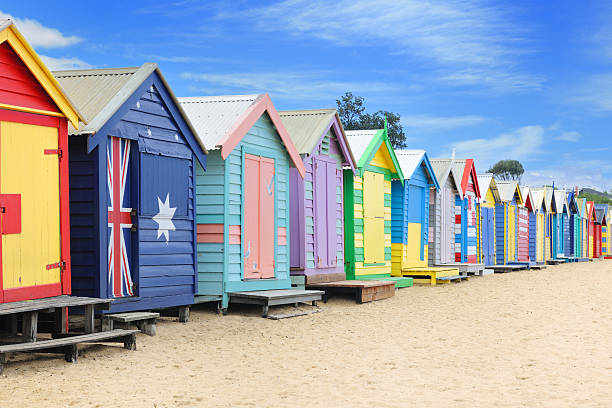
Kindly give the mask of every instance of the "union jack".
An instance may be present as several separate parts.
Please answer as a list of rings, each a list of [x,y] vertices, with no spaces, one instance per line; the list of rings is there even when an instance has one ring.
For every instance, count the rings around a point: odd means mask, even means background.
[[[110,202],[108,209],[108,222],[109,232],[108,257],[109,285],[112,289],[112,297],[134,296],[133,285],[131,275],[129,257],[126,245],[126,235],[129,243],[132,224],[131,209],[123,207],[126,187],[130,153],[130,140],[114,137],[110,137],[110,151],[107,146],[107,177]]]

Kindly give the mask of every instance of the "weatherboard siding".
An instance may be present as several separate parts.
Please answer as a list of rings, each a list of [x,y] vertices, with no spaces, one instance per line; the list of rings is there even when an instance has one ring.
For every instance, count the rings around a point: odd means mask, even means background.
[[[172,113],[164,101],[171,101],[158,75],[154,72],[150,77],[100,130],[99,134],[105,135],[99,146],[87,155],[85,137],[73,136],[69,138],[71,183],[70,203],[74,213],[71,223],[72,246],[77,260],[77,281],[72,294],[90,296],[94,287],[96,297],[109,298],[108,282],[107,189],[106,174],[101,175],[99,163],[106,173],[107,145],[110,141],[110,136],[124,138],[132,140],[130,166],[133,174],[128,184],[139,183],[128,188],[139,194],[132,201],[137,205],[136,234],[132,233],[131,266],[135,289],[135,296],[115,299],[110,312],[117,312],[161,308],[192,304],[195,287],[194,173],[194,155]],[[181,186],[182,197],[170,196],[170,206],[181,203],[172,220],[176,229],[169,231],[169,242],[158,236],[158,225],[153,219],[159,210],[157,201],[150,200],[154,195],[151,189],[157,182],[167,183],[174,178]],[[171,169],[181,169],[174,174]],[[92,264],[93,257],[98,261]]]
[[[290,194],[291,218],[291,244],[290,246],[292,275],[309,275],[323,273],[340,273],[344,271],[344,229],[342,165],[345,160],[336,136],[331,128],[315,148],[313,155],[301,155],[306,171],[303,181],[295,168],[291,170],[291,190]],[[336,170],[334,194],[335,206],[335,222],[331,225],[327,225],[326,228],[333,228],[336,234],[335,243],[335,255],[336,266],[318,267],[316,260],[317,256],[315,226],[315,208],[317,204],[317,191],[318,187],[314,176],[315,158],[328,159],[335,162]],[[319,205],[328,203],[319,200]]]

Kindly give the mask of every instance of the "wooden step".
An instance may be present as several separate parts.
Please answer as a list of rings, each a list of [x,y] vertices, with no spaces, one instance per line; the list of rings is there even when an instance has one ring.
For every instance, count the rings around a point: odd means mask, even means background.
[[[262,316],[267,317],[269,306],[285,305],[306,302],[311,302],[315,307],[317,301],[322,299],[324,292],[316,290],[277,289],[279,290],[246,291],[238,292],[232,292],[228,293],[230,303],[262,305]]]
[[[4,368],[7,353],[24,352],[29,353],[33,352],[40,353],[63,354],[67,362],[76,362],[78,358],[78,345],[84,343],[112,342],[123,343],[125,348],[131,350],[136,350],[136,334],[139,330],[133,330],[113,329],[115,330],[84,334],[58,335],[61,337],[48,340],[44,340],[33,342],[18,343],[5,345],[0,346],[0,375]]]
[[[326,303],[331,294],[346,293],[354,295],[357,303],[362,303],[385,299],[394,296],[395,292],[395,281],[361,280],[346,280],[342,281],[317,283],[308,285],[308,288],[324,290],[324,295],[323,299]]]
[[[135,326],[143,333],[152,336],[156,336],[156,319],[160,318],[160,313],[152,312],[129,312],[125,313],[109,314],[102,316],[102,324],[103,330],[112,330],[115,328],[129,329]]]

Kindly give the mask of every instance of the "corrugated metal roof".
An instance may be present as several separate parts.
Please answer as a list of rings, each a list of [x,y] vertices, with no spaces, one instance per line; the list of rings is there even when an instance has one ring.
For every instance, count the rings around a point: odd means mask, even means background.
[[[465,159],[453,159],[453,167],[455,171],[457,176],[459,177],[459,180],[463,180],[463,177],[465,170],[467,160]]]
[[[496,182],[500,197],[503,202],[510,202],[514,196],[518,183],[517,181],[498,181]]]
[[[413,150],[395,150],[395,153],[405,179],[409,180],[426,153],[425,150],[419,149]]]
[[[567,195],[567,191],[565,190],[555,189],[554,194],[555,192],[555,201],[557,205],[557,211],[561,210],[563,212],[568,212]]]
[[[4,30],[12,24],[12,20],[8,19],[0,19],[0,31]]]
[[[540,210],[544,197],[544,190],[541,188],[530,188],[530,192],[532,199],[532,204],[535,210],[538,211]]]
[[[147,66],[140,67],[82,70],[54,71],[53,74],[62,87],[79,109],[89,120],[89,124],[77,131],[69,126],[69,134],[88,134],[97,132],[112,116],[142,82],[155,68],[152,63]],[[134,86],[126,87],[131,78]],[[140,69],[140,78],[133,78]]]
[[[61,71],[52,72],[54,76],[79,109],[91,120],[77,131],[69,125],[69,134],[96,134],[117,111],[134,93],[152,73],[156,72],[191,132],[198,138],[197,131],[182,108],[167,81],[155,63],[145,63],[140,67],[97,69]],[[204,153],[208,153],[205,145],[198,140]]]
[[[384,131],[382,128],[377,130],[357,130],[345,131],[350,148],[353,153],[355,159],[358,163],[360,161],[366,149],[370,142],[379,131]]]
[[[498,189],[497,190],[497,185],[494,178],[492,173],[481,173],[477,175],[478,183],[481,189],[481,199],[486,200],[487,191],[490,189],[496,201],[497,202],[501,200]]]
[[[184,97],[178,98],[178,100],[192,122],[202,143],[209,149],[216,149],[220,147],[220,143],[226,135],[251,106],[255,104],[259,99],[264,97],[264,94],[254,94],[250,95],[234,95],[216,96]]]
[[[604,217],[606,217],[608,212],[608,205],[604,204],[595,204],[595,208],[596,218],[597,222],[601,224],[603,221]]]
[[[454,183],[458,192],[460,196],[463,196],[463,193],[461,185],[461,181],[463,172],[458,175],[453,164],[453,159],[438,158],[430,159],[430,163],[441,189],[446,182],[448,177],[452,175]]]
[[[300,154],[310,154],[315,148],[323,135],[336,115],[336,109],[318,109],[316,110],[302,110],[280,111],[279,114],[296,148]]]

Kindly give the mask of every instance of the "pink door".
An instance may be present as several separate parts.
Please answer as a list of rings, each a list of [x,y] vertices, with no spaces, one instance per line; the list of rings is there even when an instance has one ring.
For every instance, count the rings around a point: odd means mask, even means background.
[[[247,154],[245,158],[244,179],[244,218],[243,222],[244,228],[243,252],[244,274],[244,279],[255,279],[274,278],[275,218],[275,181],[274,160],[269,158]]]

